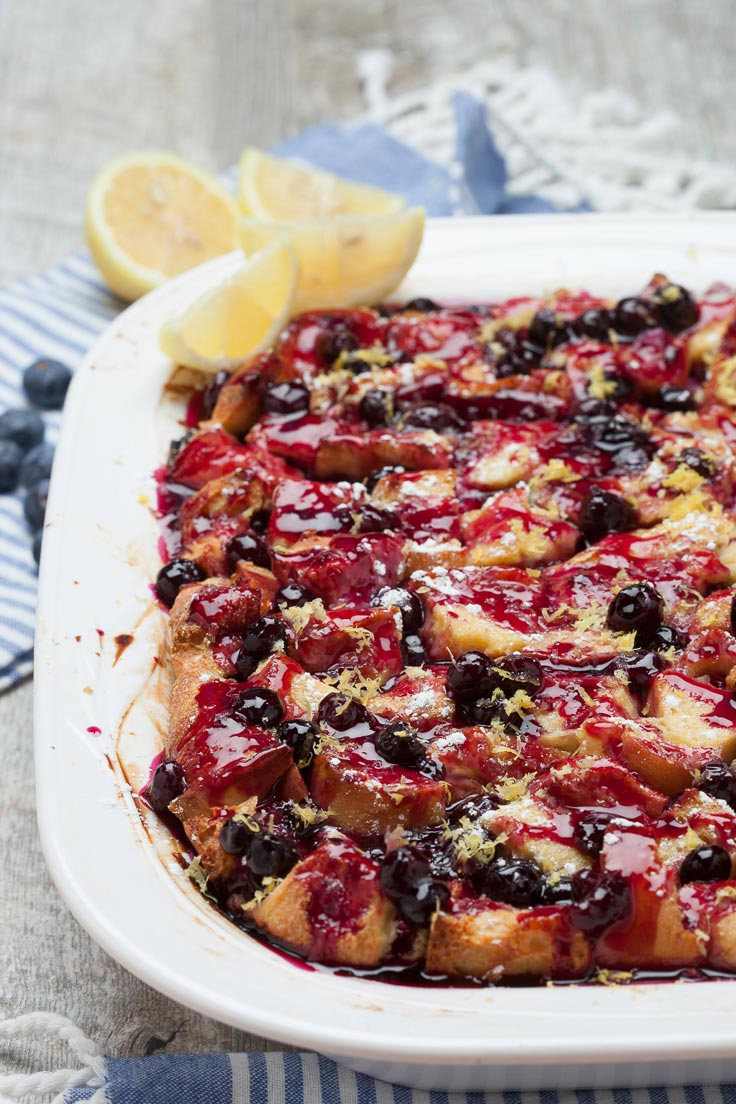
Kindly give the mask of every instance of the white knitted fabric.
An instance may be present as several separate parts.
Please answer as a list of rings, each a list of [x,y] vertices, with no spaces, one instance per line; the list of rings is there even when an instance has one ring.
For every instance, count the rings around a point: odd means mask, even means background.
[[[677,210],[736,207],[736,168],[675,153],[681,128],[676,114],[667,110],[645,118],[634,100],[619,89],[606,89],[572,100],[560,80],[544,67],[521,68],[510,58],[482,62],[464,72],[437,80],[428,87],[394,95],[387,90],[394,59],[389,51],[371,49],[357,56],[366,102],[365,121],[379,123],[395,136],[446,167],[452,167],[455,140],[451,98],[455,89],[468,92],[485,103],[494,137],[508,165],[511,194],[537,193],[559,207],[570,207],[584,200],[595,210]]]

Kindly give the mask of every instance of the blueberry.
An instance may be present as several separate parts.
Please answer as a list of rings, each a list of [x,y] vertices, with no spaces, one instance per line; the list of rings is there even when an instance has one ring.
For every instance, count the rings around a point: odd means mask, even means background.
[[[549,881],[545,882],[542,888],[542,899],[541,903],[544,905],[564,905],[571,904],[573,900],[572,878],[562,876],[555,882]]]
[[[388,530],[396,530],[399,525],[398,518],[392,510],[378,508],[369,503],[362,506],[360,510],[359,531],[363,533],[382,532]]]
[[[279,645],[285,645],[287,637],[286,624],[280,619],[269,614],[258,619],[249,625],[243,633],[237,661],[237,675],[240,680],[245,680],[252,674],[259,662]]]
[[[157,814],[162,815],[166,813],[171,802],[183,793],[186,787],[184,772],[177,762],[169,760],[164,760],[154,769],[150,782],[143,795],[148,803]]]
[[[40,444],[44,438],[45,428],[43,420],[37,413],[27,410],[9,410],[0,415],[0,440],[9,440],[17,444],[24,453],[35,446]]]
[[[610,825],[612,814],[604,810],[593,810],[582,815],[574,826],[573,837],[577,845],[584,853],[593,858],[598,857],[602,849],[605,834]]]
[[[665,666],[661,656],[655,651],[640,649],[620,656],[617,661],[617,667],[626,672],[631,688],[639,694],[645,694],[648,690],[652,677]]]
[[[588,869],[579,871],[572,876],[572,895],[573,899],[572,918],[577,927],[591,937],[595,938],[603,933],[606,929],[629,914],[631,909],[631,900],[630,889],[624,878],[617,874]]]
[[[25,369],[23,377],[23,388],[29,400],[36,406],[49,410],[59,410],[63,405],[72,375],[71,370],[64,364],[56,360],[43,358],[35,361]]]
[[[510,715],[506,708],[507,704],[503,698],[496,698],[484,697],[475,700],[462,703],[459,710],[459,719],[463,724],[489,726],[499,721],[504,726]]]
[[[407,302],[403,309],[407,311],[414,311],[422,313],[428,313],[436,311],[440,309],[439,305],[435,301],[430,298],[424,297],[415,297]]]
[[[324,364],[331,367],[337,360],[342,352],[351,352],[359,348],[360,343],[357,338],[344,323],[336,323],[332,329],[324,332],[318,337],[315,347],[315,351]]]
[[[261,879],[266,877],[277,878],[283,878],[299,860],[299,853],[291,843],[268,832],[260,832],[252,838],[247,855],[248,870],[256,877]]]
[[[446,685],[449,695],[459,702],[471,702],[491,695],[497,684],[493,674],[493,662],[488,656],[477,651],[469,651],[460,655],[447,672]]]
[[[49,442],[42,442],[29,450],[23,458],[20,468],[19,482],[22,486],[27,487],[44,479],[49,479],[54,456],[54,448]]]
[[[696,408],[695,398],[691,390],[684,387],[682,388],[666,385],[659,389],[654,404],[667,411],[690,411]]]
[[[520,341],[508,353],[505,362],[498,374],[503,378],[510,375],[528,375],[534,370],[540,367],[542,351],[528,342]]]
[[[280,587],[276,592],[274,599],[273,605],[275,609],[279,609],[283,606],[292,607],[290,606],[301,607],[314,600],[314,595],[307,588],[296,582],[288,582]]]
[[[403,430],[433,430],[438,433],[449,432],[458,432],[465,428],[465,422],[455,410],[446,404],[425,402],[412,405],[402,415],[399,421],[399,428]]]
[[[697,788],[711,797],[723,801],[736,811],[736,776],[733,771],[725,762],[715,761],[704,766],[700,772]]]
[[[541,872],[535,864],[526,859],[496,860],[489,864],[484,873],[482,889],[484,894],[493,900],[502,902],[518,908],[529,908],[540,903],[542,897],[543,881]]]
[[[609,402],[619,402],[631,396],[634,390],[634,386],[631,380],[624,376],[615,373],[611,371],[604,371],[603,375],[603,379],[606,386],[607,395]]]
[[[648,642],[661,625],[664,600],[661,594],[650,582],[639,582],[624,587],[614,597],[609,605],[607,620],[609,628],[615,632],[636,632],[636,642],[640,646]]]
[[[650,457],[650,449],[637,446],[625,448],[618,452],[614,460],[616,471],[623,473],[632,473],[640,471],[648,464]]]
[[[419,738],[417,732],[410,724],[403,722],[396,722],[386,726],[380,730],[375,739],[375,746],[381,756],[389,762],[397,765],[420,770],[427,762],[427,751],[425,746]]]
[[[43,479],[30,486],[25,494],[23,506],[26,520],[30,528],[35,531],[43,525],[49,490],[49,479]]]
[[[393,414],[393,394],[385,389],[370,389],[362,397],[358,406],[358,412],[361,418],[370,425],[377,426],[385,426],[391,421]]]
[[[278,738],[292,748],[295,763],[300,769],[304,769],[311,763],[318,734],[317,727],[309,721],[298,719],[284,721],[278,727],[276,734]]]
[[[543,308],[535,314],[529,326],[527,337],[529,342],[540,349],[545,350],[567,339],[567,326],[561,315],[551,309]]]
[[[541,666],[537,660],[530,656],[526,656],[520,653],[515,653],[505,657],[493,664],[492,676],[498,689],[502,691],[505,697],[510,698],[518,691],[522,691],[533,697],[540,692],[544,683],[544,678]]]
[[[492,698],[484,698],[463,705],[460,710],[460,716],[465,724],[488,726],[498,722],[508,734],[517,734],[521,731],[525,717],[524,711],[518,709],[503,697],[496,696]]]
[[[608,399],[602,399],[587,397],[579,402],[574,418],[576,423],[586,426],[604,423],[616,415],[616,405]]]
[[[518,339],[516,331],[509,326],[503,325],[496,330],[489,348],[490,355],[497,355],[500,350],[492,347],[499,347],[506,352],[510,351],[517,345]],[[538,357],[539,355],[539,350],[535,350]]]
[[[257,830],[257,826],[250,827],[244,818],[229,817],[222,826],[219,836],[219,842],[223,851],[232,855],[244,855],[251,845]]]
[[[421,602],[417,595],[401,587],[382,587],[375,596],[372,602],[372,606],[379,606],[384,608],[395,607],[399,610],[404,634],[416,632],[421,626],[424,619],[424,610]]]
[[[269,510],[262,509],[254,512],[249,518],[249,527],[252,533],[258,535],[262,535],[266,530],[268,526],[270,515]]]
[[[605,342],[609,341],[609,335],[614,326],[613,315],[611,311],[605,308],[591,308],[579,316],[573,324],[574,331],[581,336],[590,338]]]
[[[184,586],[201,581],[204,575],[193,560],[186,558],[175,558],[161,568],[156,579],[155,588],[157,596],[168,608],[172,607],[177,596]]]
[[[283,719],[284,710],[281,700],[274,690],[259,687],[243,690],[236,698],[232,706],[233,713],[240,719],[248,723],[264,729],[275,728]]]
[[[43,537],[43,529],[39,529],[33,536],[32,545],[32,552],[35,563],[38,565],[40,561]]]
[[[375,366],[373,364],[359,356],[349,356],[342,362],[342,370],[354,376],[364,374],[368,372],[372,372]]]
[[[264,398],[264,408],[267,413],[278,415],[291,415],[307,411],[310,405],[310,390],[304,385],[295,381],[268,384]]]
[[[489,792],[470,795],[455,802],[446,808],[446,819],[449,824],[454,825],[459,823],[463,818],[467,818],[474,823],[480,819],[484,814],[498,808],[502,803],[501,799],[497,794]]]
[[[612,416],[595,416],[587,418],[586,435],[593,446],[607,454],[614,455],[631,450],[645,451],[651,448],[651,440],[645,429],[619,413]]]
[[[0,493],[7,493],[12,491],[17,487],[23,455],[22,450],[15,442],[8,440],[0,440]]]
[[[347,731],[361,724],[368,724],[371,720],[371,716],[365,706],[348,695],[343,693],[336,692],[327,695],[319,704],[316,720],[319,725],[325,724],[337,731]]]
[[[689,447],[684,449],[677,455],[676,459],[678,464],[683,464],[689,467],[700,475],[705,479],[711,479],[715,474],[717,467],[715,459],[697,447]]]
[[[696,848],[689,853],[680,865],[679,876],[682,885],[694,882],[716,882],[728,880],[731,875],[731,858],[727,850],[721,846],[715,845],[703,845]]]
[[[637,522],[636,511],[632,505],[619,495],[594,486],[588,492],[582,502],[579,523],[582,534],[592,544],[612,532],[621,532],[633,529]]]
[[[648,642],[648,646],[655,651],[659,652],[668,651],[672,649],[678,651],[683,649],[687,643],[687,636],[670,626],[662,625],[651,637]]]
[[[242,647],[250,654],[265,655],[271,652],[280,644],[285,644],[287,637],[286,626],[283,620],[271,615],[266,615],[253,622],[244,630],[242,638]]]
[[[221,390],[230,377],[228,372],[224,369],[220,369],[207,385],[202,395],[202,409],[204,418],[207,419],[211,418],[217,404]]]
[[[615,331],[622,336],[633,337],[656,325],[656,319],[648,302],[640,298],[630,297],[621,300],[615,305],[613,318]]]
[[[257,536],[249,533],[245,533],[233,537],[228,544],[226,549],[228,560],[233,570],[240,561],[252,562],[257,567],[270,568],[270,556],[265,542]]]
[[[401,643],[401,649],[404,665],[410,667],[418,667],[423,665],[426,660],[426,654],[421,637],[417,634],[412,633],[405,636]]]
[[[688,290],[681,286],[671,283],[667,283],[659,286],[652,294],[652,308],[659,324],[670,331],[676,333],[694,326],[698,320],[700,312],[697,303]]]
[[[316,806],[310,799],[307,798],[299,802],[291,802],[286,809],[285,824],[292,838],[302,839],[310,836],[319,830],[326,817],[325,811]]]
[[[446,885],[433,877],[429,863],[409,846],[403,845],[396,848],[385,857],[380,874],[380,882],[384,892],[394,903],[405,920],[417,926],[426,925],[434,914],[450,896]]]

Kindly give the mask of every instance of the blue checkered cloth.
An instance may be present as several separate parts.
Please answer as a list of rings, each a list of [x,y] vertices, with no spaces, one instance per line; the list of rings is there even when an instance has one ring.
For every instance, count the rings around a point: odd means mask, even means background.
[[[430,161],[374,124],[351,128],[328,124],[316,127],[274,148],[276,154],[300,158],[318,167],[402,193],[409,203],[423,205],[429,215],[472,214],[511,214],[553,210],[548,203],[536,196],[508,196],[506,164],[496,147],[481,103],[465,93],[457,93],[454,98],[456,129],[456,162],[453,173]],[[105,288],[87,251],[79,251],[52,270],[0,291],[0,411],[26,406],[21,386],[22,370],[37,357],[51,357],[75,367],[96,337],[125,306]],[[20,495],[0,495],[0,693],[31,673],[36,589],[36,570]],[[60,414],[46,414],[46,439],[55,444],[58,435]],[[233,169],[225,178],[232,183],[236,175]]]

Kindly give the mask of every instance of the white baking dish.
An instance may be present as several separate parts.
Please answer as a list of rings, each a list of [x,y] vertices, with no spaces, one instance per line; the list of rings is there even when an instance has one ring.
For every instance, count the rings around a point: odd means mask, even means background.
[[[156,525],[147,504],[152,472],[162,461],[182,410],[160,398],[171,367],[157,347],[160,324],[192,296],[239,263],[235,256],[221,258],[177,280],[128,309],[101,337],[76,375],[68,400],[47,515],[36,646],[36,742],[39,821],[44,850],[54,879],[73,913],[106,950],[147,983],[198,1011],[259,1034],[341,1058],[355,1068],[423,1088],[522,1088],[667,1083],[736,1077],[736,986],[731,981],[606,987],[439,989],[402,987],[304,969],[233,928],[198,895],[175,860],[171,841],[155,822],[142,822],[132,798],[161,744],[166,722],[166,678],[157,660],[166,618],[151,600],[149,584],[158,566]],[[401,294],[482,299],[569,285],[615,294],[632,293],[657,270],[699,290],[715,279],[736,283],[736,218],[724,214],[676,218],[575,216],[430,221],[421,254]]]

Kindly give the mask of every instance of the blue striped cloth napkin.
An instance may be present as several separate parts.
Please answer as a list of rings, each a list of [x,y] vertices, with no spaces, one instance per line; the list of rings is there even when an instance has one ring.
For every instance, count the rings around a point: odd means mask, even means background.
[[[425,158],[378,127],[367,125],[352,129],[330,124],[318,126],[274,148],[278,155],[298,157],[319,167],[402,193],[411,204],[422,204],[430,215],[493,213],[503,214],[552,210],[548,203],[536,196],[508,196],[506,167],[489,131],[483,106],[467,94],[457,93],[454,99],[456,127],[456,163],[453,173]],[[106,290],[88,253],[80,251],[52,270],[0,291],[0,411],[26,406],[21,387],[22,370],[37,357],[52,357],[75,367],[93,341],[124,305]],[[36,570],[20,495],[0,495],[0,693],[31,673],[36,586]],[[59,414],[46,414],[46,439],[55,444],[59,428]],[[224,179],[234,182],[234,169]]]
[[[218,1055],[177,1055],[123,1060],[107,1059],[104,1097],[97,1096],[99,1088],[73,1089],[64,1094],[64,1104],[93,1099],[95,1104],[736,1104],[736,1085],[723,1085],[604,1090],[563,1090],[483,1092],[455,1092],[419,1090],[379,1081],[365,1074],[357,1073],[321,1055],[273,1052],[269,1053]]]
[[[52,357],[75,367],[97,336],[124,306],[102,284],[96,269],[88,255],[80,252],[52,270],[0,291],[0,411],[26,407],[20,381],[24,368],[38,357]],[[32,553],[30,533],[24,517],[22,499],[19,494],[2,494],[0,498],[0,693],[31,673],[36,591],[36,569]],[[56,444],[61,414],[53,412],[44,414],[47,441]]]
[[[220,1055],[176,1055],[122,1060],[106,1059],[105,1101],[94,1095],[100,1088],[74,1088],[64,1095],[65,1104],[92,1099],[98,1104],[379,1104],[505,1104],[521,1104],[523,1095],[534,1096],[534,1104],[539,1104],[539,1094],[493,1093],[469,1093],[415,1090],[386,1083],[348,1069],[321,1055],[282,1052]],[[579,1104],[573,1093],[568,1103],[562,1093],[559,1104]],[[545,1104],[558,1104],[558,1095],[551,1092]]]

